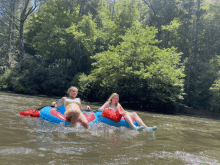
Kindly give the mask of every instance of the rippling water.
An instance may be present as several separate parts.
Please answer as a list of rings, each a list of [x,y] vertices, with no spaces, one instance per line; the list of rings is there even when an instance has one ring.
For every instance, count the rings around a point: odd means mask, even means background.
[[[96,124],[88,131],[78,124],[76,128],[66,126],[53,124],[39,118],[32,118],[20,116],[19,112],[23,110],[31,109],[35,109],[49,104],[57,99],[46,97],[39,97],[7,93],[0,92],[0,110],[1,114],[0,119],[0,164],[47,164],[51,165],[60,164],[127,164],[149,164],[158,165],[203,164],[220,164],[220,121],[211,119],[184,116],[166,115],[143,112],[137,112],[148,126],[157,126],[158,130],[154,132],[144,131],[136,131],[123,127],[117,127],[111,126],[101,123]],[[86,103],[96,110],[101,105],[96,105],[91,103]]]

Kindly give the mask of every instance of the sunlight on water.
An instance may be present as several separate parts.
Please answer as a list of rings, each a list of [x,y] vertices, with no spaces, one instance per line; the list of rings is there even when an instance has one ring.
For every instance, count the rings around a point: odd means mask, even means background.
[[[5,149],[2,149],[0,150],[0,154],[6,155],[13,154],[36,154],[36,152],[34,150],[26,148],[9,148]]]
[[[177,151],[174,153],[172,153],[163,151],[159,153],[154,153],[153,156],[147,156],[148,158],[152,158],[152,157],[160,159],[168,159],[172,160],[175,159],[180,160],[186,164],[195,164],[193,165],[200,164],[209,164],[211,165],[220,163],[218,161],[208,158],[207,157],[202,155],[202,154],[197,155],[191,154],[185,152]]]

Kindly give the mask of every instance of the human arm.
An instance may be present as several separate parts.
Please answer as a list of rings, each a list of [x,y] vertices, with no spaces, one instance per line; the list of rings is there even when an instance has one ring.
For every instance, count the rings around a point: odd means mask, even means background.
[[[105,103],[102,107],[99,108],[103,108],[103,110],[101,116],[102,117],[108,118],[108,119],[113,121],[117,123],[120,122],[121,119],[123,115],[120,111],[121,107],[122,106],[118,106],[117,105],[117,110],[115,110],[116,107],[111,107],[111,109],[107,109],[105,108],[109,107],[109,103]]]
[[[79,106],[81,110],[84,109],[90,109],[90,106],[87,106],[84,108],[81,103],[81,99],[80,98],[76,98],[78,99],[80,104],[79,105]]]
[[[60,101],[56,104],[56,102],[52,102],[52,105],[56,107],[57,109],[64,104],[64,99],[65,101],[66,97],[62,97]]]
[[[85,106],[87,107],[81,107],[81,109],[83,109],[90,110],[90,106]]]
[[[52,106],[56,106],[56,102],[52,102],[51,106],[52,104]]]
[[[118,103],[118,105],[119,113],[124,115],[127,111],[125,111],[123,107],[122,107],[120,103]]]
[[[109,102],[105,102],[99,109],[104,109],[109,107]]]

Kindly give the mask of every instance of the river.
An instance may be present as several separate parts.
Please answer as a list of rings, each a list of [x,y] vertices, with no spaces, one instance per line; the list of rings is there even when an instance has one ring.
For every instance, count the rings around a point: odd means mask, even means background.
[[[148,126],[152,126],[156,125],[158,129],[154,132],[144,131],[135,131],[128,128],[111,126],[101,123],[95,125],[88,131],[78,124],[76,128],[67,126],[52,124],[40,118],[31,118],[18,115],[20,111],[30,109],[36,109],[45,105],[49,105],[53,101],[58,101],[50,97],[42,97],[0,92],[0,165],[7,165],[11,164],[19,165],[28,164],[49,165],[90,164],[88,165],[99,164],[132,164],[136,165],[149,164],[155,165],[208,164],[212,165],[216,164],[220,164],[220,121],[212,119],[186,116],[180,115],[168,115],[144,112],[137,112],[139,115]],[[96,110],[100,105],[93,103],[87,103],[83,102],[84,105],[90,105],[91,109]]]

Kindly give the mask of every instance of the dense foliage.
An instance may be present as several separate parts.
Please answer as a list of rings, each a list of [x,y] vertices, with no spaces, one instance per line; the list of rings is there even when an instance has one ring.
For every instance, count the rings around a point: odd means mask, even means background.
[[[220,3],[216,0],[211,2],[204,0],[187,0],[115,0],[48,0],[44,1],[38,0],[5,0],[0,2],[0,89],[13,91],[21,93],[30,94],[64,95],[66,90],[71,85],[79,86],[79,96],[89,101],[105,101],[111,93],[116,92],[120,94],[120,100],[125,105],[130,106],[134,105],[136,109],[153,110],[170,113],[175,111],[178,105],[185,105],[219,112],[220,103],[219,98],[219,82],[220,22]]]

